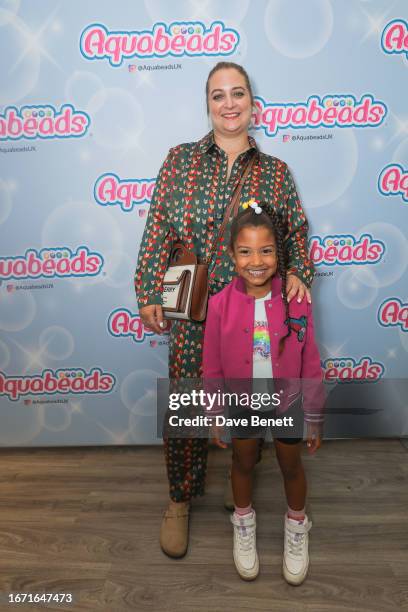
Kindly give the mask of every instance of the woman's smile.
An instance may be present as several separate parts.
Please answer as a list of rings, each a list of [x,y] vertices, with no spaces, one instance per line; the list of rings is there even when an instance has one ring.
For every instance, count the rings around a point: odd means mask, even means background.
[[[232,113],[223,113],[222,116],[227,119],[234,119],[240,116],[240,113],[236,112]]]

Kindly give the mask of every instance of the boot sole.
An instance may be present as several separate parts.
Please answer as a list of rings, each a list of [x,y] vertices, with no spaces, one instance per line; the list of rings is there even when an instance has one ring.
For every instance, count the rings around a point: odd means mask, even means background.
[[[188,545],[186,551],[180,554],[174,554],[166,551],[160,543],[160,547],[163,553],[168,557],[172,559],[180,559],[186,556],[186,555],[188,551]]]

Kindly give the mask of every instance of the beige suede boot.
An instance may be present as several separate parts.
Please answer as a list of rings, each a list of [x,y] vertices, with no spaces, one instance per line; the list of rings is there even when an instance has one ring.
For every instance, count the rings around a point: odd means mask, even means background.
[[[164,553],[171,557],[176,558],[182,557],[186,554],[188,546],[189,524],[189,518],[190,502],[177,502],[170,501],[168,508],[165,512],[161,526],[160,537],[160,545]]]

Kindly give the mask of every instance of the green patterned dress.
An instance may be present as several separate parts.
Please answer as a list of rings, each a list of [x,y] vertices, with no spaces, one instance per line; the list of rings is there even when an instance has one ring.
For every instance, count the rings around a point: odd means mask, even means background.
[[[222,222],[224,210],[227,206],[249,156],[258,152],[258,157],[242,190],[241,202],[252,198],[272,202],[287,227],[286,247],[288,258],[288,270],[294,273],[309,287],[313,278],[313,266],[308,256],[307,241],[308,224],[297,194],[293,179],[285,162],[258,151],[255,141],[249,137],[250,148],[237,157],[227,181],[228,160],[226,153],[217,146],[212,132],[196,143],[181,144],[171,149],[159,172],[141,244],[135,278],[135,286],[139,307],[162,303],[161,296],[162,282],[173,240],[180,239],[203,260],[208,254]],[[208,444],[206,439],[169,439],[165,440],[165,455],[170,488],[170,497],[175,501],[186,501],[204,492]],[[204,324],[185,321],[172,322],[169,346],[169,378],[201,377]],[[215,294],[233,279],[234,266],[227,253],[229,238],[230,218],[222,241],[218,245],[209,267],[210,293]]]

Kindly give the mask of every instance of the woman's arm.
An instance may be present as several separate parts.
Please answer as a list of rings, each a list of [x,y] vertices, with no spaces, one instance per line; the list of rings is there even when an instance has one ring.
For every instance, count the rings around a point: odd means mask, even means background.
[[[140,247],[137,266],[134,281],[138,300],[139,310],[145,306],[162,305],[162,283],[167,267],[173,239],[172,233],[167,219],[166,208],[167,201],[171,196],[171,187],[170,183],[173,157],[172,149],[170,150],[159,172],[156,183]]]
[[[286,246],[288,257],[288,273],[296,275],[307,287],[311,287],[314,273],[314,267],[308,253],[308,232],[309,226],[297,192],[293,178],[287,166],[286,168],[283,181],[283,191],[282,189],[283,201],[282,203],[288,231],[286,242]]]

